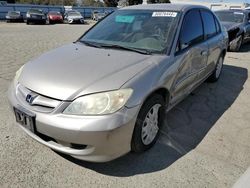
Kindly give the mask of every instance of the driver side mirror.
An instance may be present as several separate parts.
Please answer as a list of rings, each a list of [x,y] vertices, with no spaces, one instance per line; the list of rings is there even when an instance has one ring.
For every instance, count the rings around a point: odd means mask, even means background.
[[[189,42],[184,41],[181,37],[179,40],[179,45],[178,43],[179,48],[178,46],[179,50],[179,51],[187,48],[192,44]]]

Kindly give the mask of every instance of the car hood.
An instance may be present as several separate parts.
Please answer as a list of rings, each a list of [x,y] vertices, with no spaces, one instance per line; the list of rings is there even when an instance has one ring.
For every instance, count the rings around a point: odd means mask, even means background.
[[[78,43],[63,46],[46,53],[25,65],[19,78],[20,83],[31,90],[40,94],[53,98],[63,100],[72,100],[78,96],[98,92],[118,89],[126,82],[134,76],[148,67],[156,64],[164,56],[158,55],[145,55],[134,52],[112,49],[106,49],[90,47]]]
[[[242,25],[241,23],[227,22],[221,22],[224,27],[225,27],[227,31],[229,31],[233,29]]]

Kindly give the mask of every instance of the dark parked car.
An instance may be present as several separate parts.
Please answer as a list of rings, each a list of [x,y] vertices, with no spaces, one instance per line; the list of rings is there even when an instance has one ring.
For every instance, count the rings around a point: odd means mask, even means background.
[[[228,10],[215,11],[215,13],[221,22],[223,26],[227,29],[229,36],[229,50],[232,51],[239,51],[242,45],[250,40],[250,11],[248,10],[230,10],[232,9]]]
[[[61,13],[56,11],[50,11],[47,15],[47,21],[49,24],[52,23],[63,23],[63,17]]]
[[[31,9],[27,12],[26,17],[26,22],[27,24],[34,23],[39,23],[46,24],[46,16],[44,12],[42,10],[38,9]]]
[[[8,13],[6,15],[6,21],[9,22],[22,22],[23,21],[23,17],[20,12],[21,11],[8,11]]]

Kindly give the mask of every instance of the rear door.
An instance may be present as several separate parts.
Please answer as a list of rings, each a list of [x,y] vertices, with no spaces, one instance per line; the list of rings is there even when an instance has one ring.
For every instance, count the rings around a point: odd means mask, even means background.
[[[200,79],[204,78],[205,77],[214,70],[216,64],[218,60],[221,53],[221,47],[219,47],[225,43],[221,34],[221,29],[217,19],[209,10],[204,10],[206,9],[202,10],[201,9],[201,14],[204,27],[205,40],[207,41],[208,47],[208,53],[207,68],[200,72]]]
[[[208,46],[204,38],[204,34],[202,21],[199,9],[195,9],[186,13],[186,14],[183,20],[182,27],[180,33],[178,45],[176,50],[175,59],[176,66],[178,66],[178,71],[176,74],[175,80],[171,90],[172,90],[172,98],[171,103],[173,104],[179,101],[185,96],[190,93],[194,86],[199,82],[199,78],[200,72],[204,70],[207,64]]]

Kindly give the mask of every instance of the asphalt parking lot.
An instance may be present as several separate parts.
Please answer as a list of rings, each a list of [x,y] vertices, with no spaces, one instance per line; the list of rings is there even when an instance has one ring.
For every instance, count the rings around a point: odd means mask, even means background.
[[[0,187],[220,187],[231,187],[250,166],[250,86],[249,72],[250,68],[250,45],[245,45],[239,53],[228,53],[226,57],[222,76],[216,84],[207,83],[203,84],[187,98],[167,114],[167,118],[158,143],[149,151],[142,154],[130,154],[108,163],[97,164],[80,161],[54,152],[31,139],[20,128],[16,126],[7,101],[6,92],[9,84],[19,67],[28,61],[51,49],[74,41],[90,27],[90,25],[40,25],[12,24],[0,23]]]

